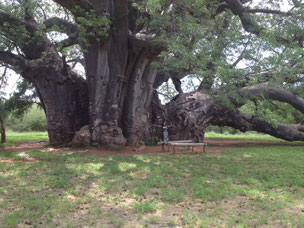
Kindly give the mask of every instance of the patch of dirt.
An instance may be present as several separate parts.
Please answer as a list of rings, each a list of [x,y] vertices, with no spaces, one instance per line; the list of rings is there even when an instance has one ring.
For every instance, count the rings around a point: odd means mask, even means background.
[[[4,159],[0,159],[0,163],[7,163],[7,164],[19,162],[24,163],[34,163],[38,161],[39,160],[31,160],[33,161],[25,160],[16,160]]]
[[[66,151],[71,151],[71,153],[77,152],[81,152],[93,155],[110,155],[114,154],[129,155],[140,154],[163,155],[167,155],[180,156],[187,155],[191,156],[201,154],[201,155],[212,156],[221,153],[227,149],[233,149],[256,148],[261,148],[273,146],[304,146],[304,143],[291,143],[283,141],[252,140],[236,139],[208,139],[204,139],[207,144],[206,153],[202,153],[202,147],[195,147],[193,153],[190,147],[188,148],[183,147],[177,148],[177,152],[175,155],[171,146],[168,151],[167,145],[164,152],[161,145],[151,146],[142,146],[137,148],[128,146],[120,150],[116,149],[117,150],[102,148],[46,148],[48,143],[44,141],[34,142],[22,144],[15,146],[4,147],[4,151],[27,151],[31,150],[40,149],[44,152],[55,153],[60,153]]]
[[[48,145],[48,141],[38,141],[34,142],[22,143],[16,146],[5,146],[3,149],[3,151],[28,151],[37,149],[41,149],[47,146]]]

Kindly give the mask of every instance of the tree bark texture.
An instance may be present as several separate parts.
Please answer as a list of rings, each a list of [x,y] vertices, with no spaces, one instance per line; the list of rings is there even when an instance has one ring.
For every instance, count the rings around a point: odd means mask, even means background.
[[[31,66],[23,75],[25,78],[33,83],[43,104],[47,120],[47,127],[50,143],[53,146],[60,146],[71,142],[75,132],[88,123],[89,119],[88,112],[88,90],[86,81],[69,68],[60,57],[54,54],[55,55],[47,56],[41,62],[33,61]]]
[[[195,140],[196,138],[200,140],[206,127],[210,124],[220,126],[230,126],[243,132],[250,131],[256,131],[271,135],[288,141],[304,141],[304,126],[301,124],[281,124],[274,126],[262,119],[254,116],[244,114],[238,111],[234,111],[223,105],[218,97],[205,94],[198,92],[177,95],[173,100],[166,105],[167,115],[163,117],[175,127],[168,133],[171,135],[171,139],[190,139]],[[274,89],[269,89],[272,93],[276,90]],[[278,90],[281,94],[282,90],[278,89]],[[276,98],[280,99],[280,95]]]
[[[4,121],[1,115],[1,112],[0,115],[0,129],[1,139],[1,143],[5,143],[6,141],[6,133],[5,128]]]
[[[103,8],[111,15],[112,23],[112,27],[107,38],[99,42],[91,41],[90,45],[84,55],[89,92],[89,108],[91,140],[91,145],[96,146],[105,146],[111,144],[125,145],[126,141],[131,145],[135,145],[141,143],[150,137],[148,125],[150,103],[153,91],[153,85],[157,70],[150,66],[158,53],[152,52],[145,47],[139,45],[135,45],[129,37],[128,8],[129,6],[127,1],[113,1]]]

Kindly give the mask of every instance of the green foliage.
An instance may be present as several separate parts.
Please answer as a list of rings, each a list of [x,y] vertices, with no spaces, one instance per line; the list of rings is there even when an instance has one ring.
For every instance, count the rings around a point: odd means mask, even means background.
[[[39,107],[37,105],[33,105],[29,110],[29,111],[24,114],[24,116],[18,119],[13,116],[10,116],[7,122],[9,128],[10,128],[15,131],[19,132],[26,131],[45,131],[46,129],[46,119],[44,111]]]
[[[145,145],[148,146],[153,146],[157,145],[157,142],[154,140],[149,140],[145,142]]]
[[[267,99],[263,99],[265,100],[259,100],[256,102],[248,101],[240,110],[246,114],[250,114],[258,118],[263,118],[274,126],[276,126],[281,123],[290,124],[296,124],[303,120],[304,118],[304,114],[297,110],[295,108],[288,104],[280,102],[275,101],[271,101]]]
[[[110,146],[109,144],[107,148],[110,150],[118,150],[118,151],[123,149],[123,147],[119,145],[110,144]]]
[[[24,80],[20,81],[18,81],[17,88],[16,90],[11,97],[4,102],[3,106],[3,110],[4,116],[12,115],[13,116],[17,118],[21,118],[28,110],[33,104],[37,96],[35,91],[32,90],[34,89],[31,84]]]
[[[236,134],[240,133],[239,131],[233,128],[229,127],[223,127],[213,126],[211,125],[207,127],[205,131],[205,132],[209,133],[207,132],[212,132],[220,134]]]
[[[74,20],[76,20],[79,31],[79,38],[82,44],[86,47],[90,46],[90,41],[100,42],[102,38],[104,38],[108,35],[108,31],[110,27],[111,23],[111,21],[108,14],[104,14],[103,16],[98,15],[96,11],[94,10],[89,11],[91,12],[86,12],[82,9],[78,7],[74,9],[84,15],[83,16],[79,16]]]

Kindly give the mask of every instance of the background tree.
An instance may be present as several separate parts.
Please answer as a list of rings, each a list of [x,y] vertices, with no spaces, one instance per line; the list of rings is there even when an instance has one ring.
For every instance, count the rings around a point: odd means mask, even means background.
[[[5,121],[5,114],[3,109],[3,104],[5,100],[5,94],[2,90],[6,85],[6,76],[5,78],[7,71],[7,67],[0,67],[3,68],[3,73],[0,79],[1,79],[0,84],[0,119],[0,134],[1,138],[0,143],[2,144],[6,142],[6,138]]]
[[[0,26],[2,50],[0,54],[0,60],[11,67],[34,85],[46,113],[51,144],[58,145],[70,142],[75,132],[86,124],[90,124],[91,145],[124,144],[126,138],[129,144],[136,144],[149,139],[151,135],[149,123],[169,119],[182,134],[175,137],[187,137],[195,129],[203,130],[210,124],[223,126],[228,125],[243,131],[256,130],[289,140],[304,140],[303,127],[299,122],[293,125],[283,125],[270,123],[255,115],[247,115],[237,110],[250,100],[255,102],[267,99],[287,103],[303,114],[303,100],[299,92],[302,86],[302,62],[303,42],[302,13],[303,5],[297,1],[290,2],[285,11],[281,10],[280,3],[286,2],[234,0],[197,1],[191,0],[180,1],[152,0],[141,1],[131,0],[96,1],[92,0],[71,1],[63,0],[46,1],[20,0],[18,1],[3,1],[0,6]],[[154,91],[169,78],[171,78],[178,93],[166,106],[161,106]],[[180,80],[189,74],[198,76],[201,82],[194,92],[184,93]],[[85,80],[73,68],[77,63],[83,63],[85,68]],[[66,35],[55,38],[58,33]]]
[[[4,121],[3,114],[2,100],[0,100],[0,131],[1,139],[1,143],[5,143],[6,141],[6,134]]]

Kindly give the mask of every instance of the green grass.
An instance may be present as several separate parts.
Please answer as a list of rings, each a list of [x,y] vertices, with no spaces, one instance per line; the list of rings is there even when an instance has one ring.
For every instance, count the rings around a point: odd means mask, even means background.
[[[245,133],[235,134],[221,134],[213,132],[207,132],[205,135],[206,138],[221,139],[236,139],[253,140],[282,140],[269,135],[262,134],[249,132]]]
[[[97,156],[75,153],[71,154],[67,151],[60,154],[45,153],[38,150],[27,152],[31,157],[38,159],[36,163],[26,163],[18,162],[16,152],[10,152],[0,153],[0,159],[16,160],[16,163],[0,163],[0,227],[105,227],[143,227],[153,225],[165,227],[304,227],[304,146],[282,146],[275,147],[229,150],[215,156],[198,155],[192,156],[174,156],[164,155],[160,156],[144,155],[125,156],[121,155]]]
[[[17,132],[7,131],[6,135],[7,141],[6,143],[2,144],[0,144],[0,146],[8,146],[17,145],[21,143],[28,142],[38,141],[43,140],[48,140],[48,133],[46,132]]]

